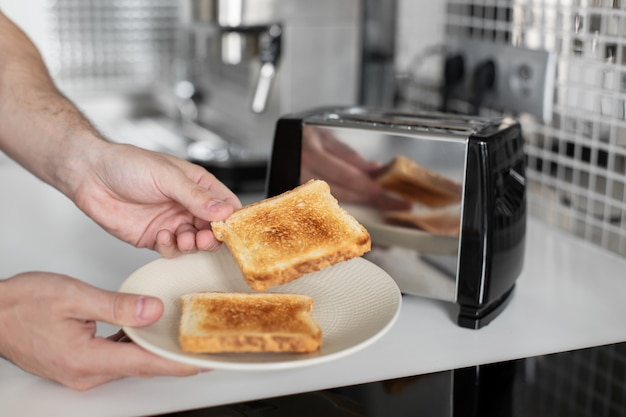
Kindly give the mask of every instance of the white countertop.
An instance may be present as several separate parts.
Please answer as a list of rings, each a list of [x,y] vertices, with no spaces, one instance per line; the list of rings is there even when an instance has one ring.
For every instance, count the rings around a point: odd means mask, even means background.
[[[452,304],[405,295],[399,320],[384,337],[363,351],[327,364],[295,370],[263,372],[214,371],[187,378],[124,379],[81,393],[28,374],[0,358],[0,416],[15,416],[137,416],[163,413],[290,394],[432,372],[625,341],[626,293],[626,260],[536,221],[529,220],[526,263],[512,300],[502,314],[486,327],[477,331],[460,328],[455,323],[456,307]],[[0,277],[4,278],[27,270],[45,270],[68,274],[107,289],[116,289],[127,276],[140,266],[156,258],[157,254],[129,246],[108,235],[88,219],[60,194],[0,155],[0,190],[2,215],[0,219]],[[103,325],[98,332],[108,335],[118,329]]]

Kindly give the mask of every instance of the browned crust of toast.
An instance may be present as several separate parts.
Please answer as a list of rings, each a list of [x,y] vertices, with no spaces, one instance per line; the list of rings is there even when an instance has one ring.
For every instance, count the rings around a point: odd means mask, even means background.
[[[273,286],[285,284],[304,275],[362,255],[371,249],[371,242],[369,233],[358,221],[342,208],[331,194],[328,184],[320,180],[312,180],[280,195],[251,204],[235,212],[225,221],[211,223],[215,238],[225,243],[234,259],[239,266],[248,285],[254,290],[261,291]]]
[[[425,168],[419,165],[405,156],[397,155],[390,162],[373,175],[374,178],[384,189],[395,192],[407,200],[420,203],[430,207],[441,207],[461,202],[462,192],[462,187],[459,183]]]
[[[310,260],[304,260],[292,263],[288,269],[276,270],[270,273],[264,272],[258,272],[254,270],[245,268],[243,271],[245,279],[251,288],[258,291],[262,291],[270,287],[285,284],[294,280],[308,273],[315,272],[338,263],[360,256],[367,251],[361,249],[365,244],[370,245],[369,238],[367,241],[363,240],[359,240],[356,244],[357,248],[349,248],[332,253],[325,256],[321,256]]]
[[[182,314],[179,329],[179,343],[182,351],[190,353],[232,353],[255,352],[285,352],[304,353],[317,351],[322,345],[322,330],[311,316],[313,301],[311,297],[299,294],[257,293],[220,293],[208,292],[189,294],[181,297]]]
[[[309,353],[318,350],[320,345],[318,339],[313,336],[307,336],[297,337],[273,335],[222,335],[208,336],[201,338],[185,336],[180,337],[181,350],[190,353],[229,353],[280,352]]]

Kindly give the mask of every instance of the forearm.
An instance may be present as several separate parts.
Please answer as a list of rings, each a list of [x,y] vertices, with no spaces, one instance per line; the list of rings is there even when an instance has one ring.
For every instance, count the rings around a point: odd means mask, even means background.
[[[85,166],[89,164],[90,153],[96,148],[107,144],[78,109],[57,90],[37,49],[24,33],[0,12],[0,107],[0,149],[41,179],[71,197],[79,182]]]

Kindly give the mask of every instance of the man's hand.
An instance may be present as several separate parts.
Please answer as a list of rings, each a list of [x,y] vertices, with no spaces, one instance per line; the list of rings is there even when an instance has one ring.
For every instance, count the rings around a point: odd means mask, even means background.
[[[83,172],[83,176],[76,190],[70,197],[89,216],[111,234],[135,246],[156,250],[165,257],[171,257],[200,250],[215,250],[219,245],[210,228],[210,221],[225,220],[235,209],[242,207],[239,199],[224,185],[202,167],[169,155],[154,152],[128,145],[100,142],[102,149],[95,153],[96,157]]]
[[[26,371],[60,383],[77,390],[86,390],[106,382],[126,377],[183,376],[197,374],[198,369],[166,360],[146,351],[132,343],[121,343],[122,337],[118,334],[108,338],[96,337],[96,322],[100,321],[122,326],[144,326],[154,322],[162,315],[163,305],[159,299],[145,296],[118,293],[101,290],[69,277],[52,273],[28,272],[0,281],[0,354]]]

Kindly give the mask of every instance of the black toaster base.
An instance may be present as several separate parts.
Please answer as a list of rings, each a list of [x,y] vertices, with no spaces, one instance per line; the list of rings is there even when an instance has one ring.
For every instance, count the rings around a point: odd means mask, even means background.
[[[500,297],[490,303],[479,306],[475,306],[461,305],[457,321],[458,325],[462,327],[477,330],[487,325],[501,313],[508,304],[512,298],[515,286],[513,286]]]

